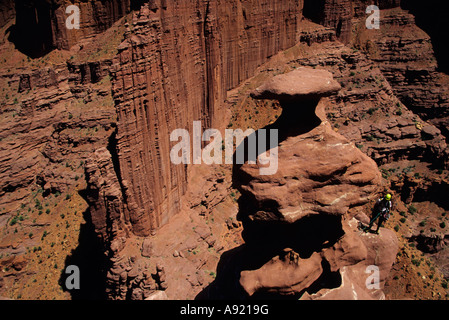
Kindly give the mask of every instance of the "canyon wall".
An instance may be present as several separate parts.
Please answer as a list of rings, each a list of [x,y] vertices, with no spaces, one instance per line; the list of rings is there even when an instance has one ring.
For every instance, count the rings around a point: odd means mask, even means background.
[[[200,0],[185,2],[170,0],[135,1],[29,1],[11,2],[0,10],[0,25],[7,25],[17,13],[10,37],[18,49],[32,57],[40,56],[56,49],[72,49],[67,57],[50,67],[36,64],[25,69],[2,69],[0,80],[6,90],[1,108],[2,122],[0,160],[2,165],[0,185],[1,226],[7,228],[25,207],[43,213],[34,200],[62,202],[58,195],[66,193],[66,203],[74,192],[81,191],[89,205],[88,214],[112,263],[106,267],[108,298],[140,299],[155,290],[165,290],[170,282],[170,297],[185,297],[186,284],[178,294],[173,278],[179,261],[167,265],[167,283],[161,265],[155,266],[157,277],[146,273],[149,269],[146,258],[156,256],[168,261],[165,242],[157,254],[152,253],[152,241],[164,241],[164,234],[145,239],[144,245],[135,240],[152,235],[182,210],[182,199],[189,185],[188,166],[172,164],[170,134],[174,129],[186,129],[192,134],[192,121],[201,121],[203,128],[223,128],[230,103],[226,105],[228,91],[254,76],[254,72],[271,57],[301,41],[309,46],[309,55],[300,47],[302,56],[283,64],[273,73],[283,73],[289,68],[304,66],[329,69],[343,88],[326,106],[330,125],[380,165],[407,159],[433,159],[433,164],[447,168],[447,146],[438,126],[444,134],[445,123],[437,121],[437,115],[446,114],[447,99],[442,85],[433,86],[439,77],[429,38],[414,26],[413,17],[397,8],[399,1],[373,1],[383,9],[394,8],[392,12],[384,11],[383,21],[392,33],[370,37],[371,43],[361,36],[353,41],[354,16],[364,25],[365,9],[369,1],[329,0],[315,1],[274,0]],[[107,37],[124,39],[108,58],[91,55],[83,63],[69,57],[89,48],[102,54],[101,45],[88,42],[91,38],[102,33]],[[81,29],[69,31],[65,27],[65,7],[69,4],[79,5],[81,12]],[[9,238],[4,238],[6,253],[25,253],[26,242],[12,246]],[[200,232],[206,249],[221,248],[220,239],[212,241],[208,232]],[[116,20],[126,15],[121,25],[126,32],[108,33]],[[193,200],[199,208],[206,201],[212,187]],[[194,247],[189,238],[176,253],[191,253]],[[346,43],[355,42],[361,50],[353,50],[334,39]],[[188,269],[205,261],[183,262]],[[210,183],[222,186],[222,176]],[[306,17],[325,26],[321,27],[302,18]],[[379,64],[379,70],[361,51]],[[347,142],[355,154],[362,154]],[[221,190],[221,198],[229,190]]]
[[[416,25],[415,17],[406,11],[398,8],[389,10],[381,10],[381,29],[379,33],[374,30],[367,30],[360,25],[355,40],[355,46],[365,51],[370,59],[378,63],[383,73],[393,88],[398,98],[416,114],[438,127],[447,138],[449,134],[448,127],[449,108],[449,92],[447,88],[448,79],[446,74],[440,72],[431,37]]]
[[[113,93],[118,115],[118,127],[116,142],[120,178],[134,196],[133,200],[127,199],[127,206],[134,233],[138,235],[148,235],[180,210],[180,197],[186,192],[187,178],[186,166],[172,164],[170,160],[170,133],[177,128],[192,130],[193,120],[202,121],[203,128],[216,127],[221,128],[225,111],[221,106],[228,90],[251,76],[253,71],[270,56],[295,44],[297,39],[302,3],[297,1],[258,1],[197,1],[193,4],[167,1],[145,5],[133,17],[133,22],[127,26],[128,30],[125,34],[125,41],[121,44],[112,69]]]
[[[352,37],[352,21],[353,17],[358,17],[362,16],[369,17],[366,13],[366,8],[371,5],[376,5],[381,9],[400,7],[400,0],[317,0],[306,0],[304,3],[304,16],[308,18],[314,22],[330,28],[334,30],[338,39],[342,42],[346,44],[350,42]]]
[[[6,1],[2,1],[2,5],[0,7],[0,27],[2,27],[15,16],[15,8],[14,1],[12,0],[4,0]]]
[[[11,35],[10,40],[14,42],[19,50],[32,57],[37,57],[42,56],[54,49],[61,49],[68,50],[74,45],[85,39],[90,38],[108,29],[112,24],[125,15],[130,12],[131,6],[130,0],[121,1],[117,0],[96,1],[84,0],[71,1],[63,0],[48,1],[42,0],[21,0],[15,2],[15,23],[11,31]],[[79,29],[66,29],[66,21],[73,12],[66,13],[66,8],[70,5],[74,5],[79,6],[80,19]],[[4,10],[3,16],[10,18],[12,9]]]
[[[365,5],[364,1],[279,1],[197,1],[193,3],[181,4],[175,1],[79,1],[72,3],[80,7],[81,21],[80,30],[67,30],[64,26],[67,15],[64,10],[70,2],[20,1],[15,4],[16,20],[12,33],[18,48],[32,55],[39,55],[53,48],[66,49],[105,30],[121,17],[145,3],[141,9],[134,12],[111,68],[113,96],[118,116],[118,129],[112,140],[111,153],[122,192],[133,196],[123,196],[125,217],[136,235],[146,235],[163,224],[180,209],[180,198],[186,192],[187,178],[186,166],[173,166],[169,157],[171,146],[168,137],[173,130],[180,128],[190,130],[194,120],[202,121],[203,128],[219,127],[226,111],[219,107],[226,98],[226,92],[251,76],[254,70],[268,58],[281,50],[291,47],[299,40],[303,7],[305,16],[335,30],[337,37],[344,42],[350,42],[352,18]],[[381,8],[397,6],[399,1],[377,1]],[[33,36],[29,29],[39,31],[39,36]]]

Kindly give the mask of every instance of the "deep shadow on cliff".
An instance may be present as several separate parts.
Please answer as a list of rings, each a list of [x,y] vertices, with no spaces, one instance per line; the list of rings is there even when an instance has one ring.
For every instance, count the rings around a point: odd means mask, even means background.
[[[416,24],[428,34],[431,38],[432,44],[434,48],[436,58],[438,62],[439,71],[449,74],[449,46],[447,46],[448,35],[447,33],[448,29],[446,24],[448,11],[449,7],[447,1],[437,0],[422,1],[420,0],[401,0],[401,7],[415,16]]]
[[[54,49],[52,44],[51,9],[51,4],[44,1],[27,2],[25,1],[16,1],[15,7],[17,13],[15,25],[11,26],[9,30],[10,32],[9,41],[15,44],[17,50],[32,58],[36,58],[41,57],[48,53]]]
[[[68,266],[73,265],[78,266],[80,273],[80,289],[69,290],[72,300],[106,300],[106,273],[109,268],[107,266],[107,260],[104,254],[103,244],[96,234],[91,219],[89,209],[83,213],[86,223],[81,225],[79,234],[78,245],[76,249],[72,251],[71,255],[67,256],[64,267],[59,280],[59,283],[64,290],[67,291],[66,284],[66,278],[71,275],[64,272]]]

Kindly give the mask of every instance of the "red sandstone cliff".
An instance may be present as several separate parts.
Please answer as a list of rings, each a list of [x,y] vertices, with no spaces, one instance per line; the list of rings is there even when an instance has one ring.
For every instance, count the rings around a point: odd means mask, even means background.
[[[394,8],[400,6],[400,0],[379,0],[373,1],[369,0],[304,0],[304,16],[312,21],[333,29],[336,33],[337,38],[344,43],[350,43],[352,36],[353,17],[358,17],[362,16],[367,18],[366,9],[369,5],[376,5],[381,9]]]
[[[118,115],[117,150],[121,179],[126,182],[135,202],[128,204],[130,220],[137,235],[147,235],[153,230],[167,222],[169,218],[179,211],[181,196],[185,193],[187,180],[185,167],[172,165],[169,156],[171,146],[167,138],[174,129],[183,128],[190,130],[194,120],[201,121],[205,128],[217,126],[222,127],[221,120],[226,113],[221,104],[225,101],[227,91],[249,77],[256,68],[272,55],[291,46],[296,42],[301,14],[301,3],[294,1],[281,2],[276,1],[230,2],[198,2],[194,5],[189,3],[181,4],[167,1],[164,6],[144,7],[134,15],[113,66],[113,93]]]
[[[304,65],[329,69],[344,89],[326,105],[329,121],[342,136],[326,129],[325,135],[352,150],[345,139],[353,142],[380,165],[407,159],[419,160],[432,159],[435,165],[447,165],[446,143],[440,131],[425,119],[442,128],[431,106],[442,101],[444,90],[434,85],[438,76],[435,64],[421,55],[433,56],[429,38],[413,27],[413,17],[402,12],[385,20],[391,31],[386,42],[376,37],[372,40],[386,55],[368,55],[380,64],[380,70],[363,54],[334,41],[350,42],[354,16],[363,19],[367,1],[304,1],[304,16],[328,27],[323,28],[302,20],[303,1],[198,1],[187,3],[160,0],[150,1],[130,18],[122,42],[112,56],[77,60],[66,57],[53,66],[30,65],[24,69],[3,70],[0,76],[5,92],[2,109],[0,161],[2,165],[0,206],[8,208],[0,216],[8,237],[2,238],[2,252],[19,256],[25,253],[27,246],[35,245],[35,237],[25,241],[11,240],[13,218],[21,218],[24,210],[35,199],[53,202],[59,192],[72,193],[79,187],[78,178],[87,183],[86,192],[93,224],[110,259],[107,272],[107,296],[116,299],[143,299],[156,290],[166,290],[171,298],[194,297],[207,282],[197,269],[206,265],[212,270],[224,248],[232,250],[226,237],[234,238],[240,224],[230,220],[208,225],[221,209],[230,215],[236,212],[219,204],[226,203],[229,183],[222,172],[189,176],[189,168],[171,164],[169,157],[170,145],[168,137],[172,129],[183,128],[190,130],[193,120],[201,120],[204,127],[224,127],[227,92],[253,76],[257,68],[277,53],[301,41],[310,47],[298,57],[281,65],[275,72],[284,73],[286,69]],[[66,15],[63,9],[70,2],[56,1],[52,7],[44,1],[36,1],[36,9],[27,1],[18,1],[17,7],[5,6],[0,12],[0,24],[10,23],[15,11],[17,15],[11,38],[19,49],[33,56],[39,56],[55,48],[68,49],[79,43],[71,53],[78,56],[83,45],[95,47],[88,39],[107,30],[113,23],[132,9],[138,9],[140,1],[76,1],[82,10],[81,30],[68,33],[63,26]],[[320,280],[320,274],[333,276],[338,268],[346,283],[360,277],[366,264],[372,262],[373,252],[386,249],[384,240],[395,240],[391,233],[377,242],[370,238],[361,245],[359,241],[336,241],[334,246],[312,259],[321,273],[300,274],[298,278],[312,276],[313,280]],[[285,254],[269,256],[275,265],[298,265],[297,254],[286,249]],[[395,93],[406,102],[409,98],[420,108],[419,118],[395,97]],[[353,218],[345,212],[357,202],[352,198],[338,209],[342,217]],[[332,222],[330,235],[341,230],[353,232],[346,220],[341,226]],[[295,199],[280,194],[279,203],[287,208],[296,205]],[[383,9],[398,7],[398,1],[374,1]],[[338,177],[352,188],[357,185],[350,173]],[[23,261],[8,259],[5,265],[20,269]],[[352,271],[340,267],[350,260],[351,265],[363,262]],[[359,150],[346,156],[368,161]],[[388,270],[394,250],[390,250],[383,262]],[[297,181],[277,177],[274,186]],[[326,175],[311,173],[319,185]],[[6,286],[14,281],[14,271],[9,271]],[[372,251],[353,250],[353,243]],[[417,31],[413,36],[402,32],[408,28]],[[351,256],[349,260],[340,261],[342,253]],[[183,195],[187,193],[187,206],[182,206]],[[30,234],[28,224],[19,232]],[[20,273],[23,278],[31,276],[32,271]],[[333,202],[325,192],[322,201]],[[263,196],[270,201],[273,195],[265,192]],[[409,58],[403,63],[399,62],[401,55]],[[30,227],[45,225],[39,220]],[[414,55],[412,50],[419,50],[425,54]],[[163,230],[155,237],[150,237],[156,230]],[[173,224],[166,224],[172,218],[179,219]],[[31,28],[38,33],[23,34]],[[399,180],[396,187],[406,191]],[[368,167],[377,175],[370,160]],[[176,226],[185,232],[178,236]],[[331,271],[323,260],[331,262]],[[193,183],[197,189],[187,191]],[[325,296],[323,291],[313,298]],[[286,170],[298,168],[285,165]]]
[[[413,15],[402,9],[397,8],[390,10],[382,10],[381,15],[382,32],[374,32],[359,27],[354,42],[356,46],[365,51],[370,59],[378,63],[383,73],[391,85],[400,100],[423,119],[428,120],[437,127],[447,136],[447,129],[449,113],[449,92],[447,88],[447,75],[438,71],[438,62],[435,58],[434,49],[430,36],[417,26]]]
[[[12,29],[10,38],[16,45],[19,50],[32,57],[39,57],[55,49],[63,49],[67,50],[76,44],[83,40],[91,38],[97,34],[105,31],[109,28],[119,19],[130,12],[131,4],[129,0],[122,1],[116,0],[97,1],[85,0],[72,1],[62,0],[51,1],[41,0],[22,0],[15,2],[15,23]],[[80,9],[79,24],[79,29],[66,29],[66,19],[71,15],[66,13],[66,8],[70,5],[76,5]],[[2,20],[6,20],[13,17],[11,4],[2,11],[0,25]]]

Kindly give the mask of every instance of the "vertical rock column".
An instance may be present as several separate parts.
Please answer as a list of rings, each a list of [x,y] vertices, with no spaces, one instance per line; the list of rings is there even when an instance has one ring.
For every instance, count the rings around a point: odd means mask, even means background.
[[[258,269],[245,270],[241,272],[240,284],[248,295],[262,294],[274,294],[282,296],[300,296],[307,292],[304,297],[319,298],[325,293],[341,299],[368,298],[378,298],[382,296],[382,291],[370,291],[364,286],[366,265],[378,264],[384,281],[395,258],[397,243],[394,233],[382,228],[381,235],[373,241],[357,235],[357,222],[348,213],[349,208],[363,206],[379,190],[381,179],[375,162],[360,151],[347,139],[333,131],[325,115],[323,97],[336,93],[340,88],[330,72],[301,67],[289,73],[275,77],[257,89],[252,95],[255,99],[277,99],[284,111],[276,122],[264,129],[278,129],[280,140],[278,148],[278,170],[274,175],[264,176],[258,174],[262,164],[245,164],[237,167],[234,173],[235,181],[242,194],[240,212],[244,227],[244,239],[249,248],[272,253],[272,258]],[[383,246],[383,250],[375,249]]]
[[[167,222],[169,218],[179,212],[181,198],[187,188],[187,166],[172,164],[170,160],[170,134],[176,129],[187,129],[192,136],[193,121],[201,121],[203,128],[220,128],[224,126],[223,120],[226,110],[221,107],[226,98],[226,92],[251,76],[254,70],[274,54],[295,44],[302,7],[302,1],[226,0],[188,2],[166,1],[162,4],[156,1],[143,5],[140,11],[135,13],[114,63],[112,74],[113,93],[118,115],[117,154],[120,179],[129,186],[129,192],[134,195],[135,203],[128,203],[132,228],[135,234],[145,236]]]

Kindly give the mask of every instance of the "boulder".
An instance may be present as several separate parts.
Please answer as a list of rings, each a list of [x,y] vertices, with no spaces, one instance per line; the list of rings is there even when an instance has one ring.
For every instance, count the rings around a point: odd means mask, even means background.
[[[321,261],[322,260],[319,254],[315,253],[308,259],[295,258],[296,254],[292,251],[286,251],[284,255],[275,257],[259,269],[254,271],[243,271],[241,274],[240,283],[245,290],[249,295],[253,295],[257,291],[262,289],[266,292],[275,292],[285,295],[294,294],[303,290],[310,286],[314,281],[318,279],[322,272]]]

